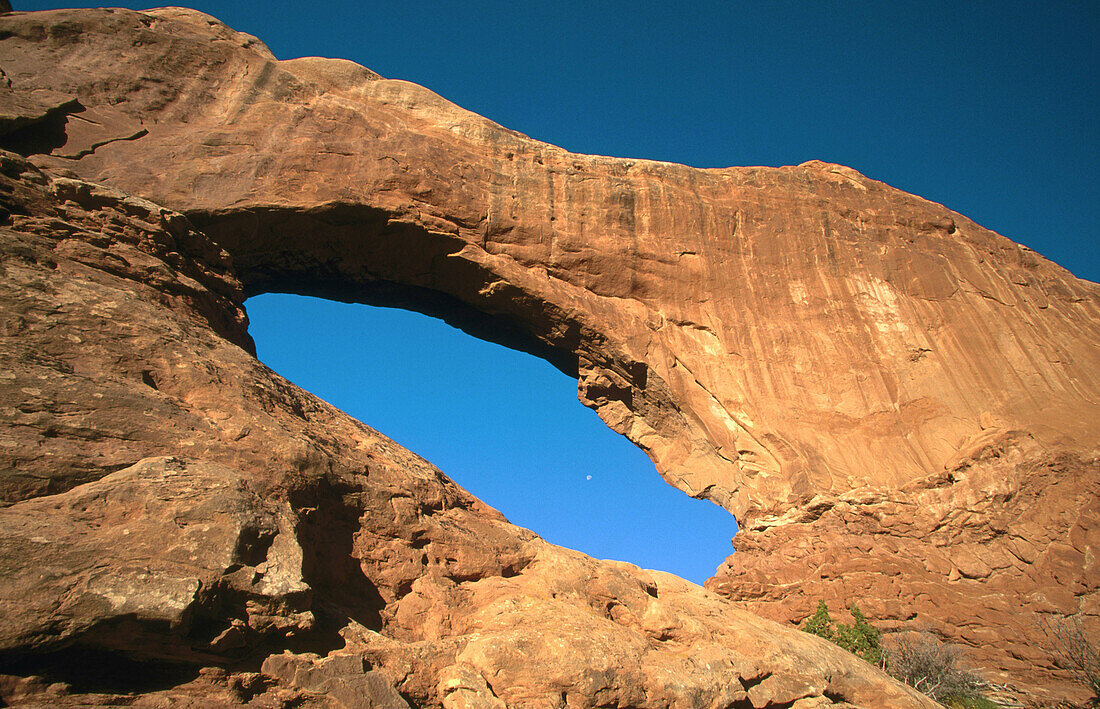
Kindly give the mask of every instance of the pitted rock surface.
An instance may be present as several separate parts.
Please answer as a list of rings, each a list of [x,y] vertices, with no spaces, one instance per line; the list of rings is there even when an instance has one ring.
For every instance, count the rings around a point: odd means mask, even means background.
[[[172,8],[141,13],[117,10],[5,14],[0,65],[11,85],[0,89],[0,143],[55,176],[93,181],[186,215],[188,232],[209,251],[201,268],[235,280],[239,293],[191,288],[139,305],[206,319],[195,335],[136,338],[103,381],[151,379],[165,415],[141,427],[88,410],[76,433],[110,463],[98,467],[64,434],[45,447],[29,442],[46,427],[82,421],[53,403],[76,398],[51,390],[22,418],[4,491],[8,501],[62,491],[151,457],[178,455],[166,431],[245,477],[281,479],[260,458],[278,401],[298,401],[297,427],[321,404],[285,384],[260,386],[262,368],[237,347],[221,360],[188,344],[207,337],[220,358],[234,342],[247,348],[240,295],[279,291],[403,305],[442,315],[473,332],[531,350],[578,377],[580,399],[649,454],[666,480],[689,494],[726,506],[742,524],[737,553],[708,585],[765,613],[788,620],[809,612],[812,596],[857,600],[901,623],[932,623],[943,635],[981,649],[993,670],[1014,674],[1033,659],[1034,633],[1006,629],[1005,616],[1076,615],[1096,624],[1097,437],[1100,422],[1100,288],[950,210],[835,165],[812,161],[796,167],[699,170],[673,164],[573,154],[500,127],[408,82],[387,80],[348,61],[314,58],[279,61],[257,40],[194,11]],[[415,592],[421,570],[408,560],[379,566],[372,585],[399,588],[444,637],[456,630],[445,613],[450,591]],[[451,562],[509,577],[531,560],[490,533]],[[326,448],[304,433],[292,435],[303,470],[345,461],[338,433],[319,432]],[[366,557],[403,559],[409,545],[353,532]],[[218,362],[205,384],[180,373],[179,362]],[[103,411],[133,411],[132,391],[117,385]],[[455,669],[453,696],[480,691],[478,681]],[[1056,685],[1046,665],[1021,678],[1031,688]],[[353,530],[358,503],[328,511]],[[131,281],[164,293],[150,265]],[[336,594],[355,570],[339,568],[330,582]],[[391,454],[417,471],[424,465],[405,453]],[[191,268],[168,260],[163,277]],[[114,232],[102,244],[76,239],[111,252]],[[65,461],[55,473],[43,455]]]

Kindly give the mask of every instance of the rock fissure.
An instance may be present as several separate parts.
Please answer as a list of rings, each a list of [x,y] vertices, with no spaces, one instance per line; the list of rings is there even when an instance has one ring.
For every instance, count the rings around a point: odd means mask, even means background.
[[[93,143],[91,146],[82,149],[77,152],[69,154],[58,154],[58,157],[74,160],[78,160],[94,153],[97,149],[116,141],[133,141],[141,138],[148,134],[148,130],[143,128],[129,135],[125,135]],[[88,122],[98,125],[93,121]]]

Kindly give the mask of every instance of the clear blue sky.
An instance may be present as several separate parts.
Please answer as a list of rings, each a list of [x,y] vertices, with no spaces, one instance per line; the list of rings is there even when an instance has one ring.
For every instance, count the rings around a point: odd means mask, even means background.
[[[264,40],[279,58],[318,55],[353,59],[388,77],[412,80],[504,125],[577,152],[669,160],[697,166],[784,165],[819,159],[850,165],[869,176],[944,204],[1056,261],[1082,277],[1100,281],[1096,211],[1100,203],[1100,86],[1100,3],[1090,2],[694,2],[468,2],[369,3],[344,0],[319,3],[198,1],[192,5]],[[267,295],[248,303],[261,358],[282,373],[428,458],[517,522],[560,544],[704,579],[729,550],[730,518],[661,484],[647,460],[575,402],[575,385],[543,362],[471,339],[421,315]],[[41,9],[65,4],[13,0],[17,10]]]

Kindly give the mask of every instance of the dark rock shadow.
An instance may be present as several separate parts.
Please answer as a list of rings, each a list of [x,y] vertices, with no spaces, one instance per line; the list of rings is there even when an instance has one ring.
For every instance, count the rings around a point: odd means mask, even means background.
[[[66,144],[68,140],[66,129],[70,114],[86,110],[78,101],[74,100],[47,112],[41,119],[8,132],[0,137],[0,148],[12,151],[26,157],[37,154],[48,154]]]
[[[169,689],[194,680],[199,676],[199,665],[156,661],[139,661],[118,652],[107,651],[103,649],[74,646],[50,653],[0,656],[0,674],[28,677],[33,676],[41,677],[48,683],[61,682],[69,685],[69,692],[74,694],[89,693],[124,694],[152,692]]]
[[[385,605],[376,585],[364,574],[360,562],[354,555],[354,537],[359,532],[361,509],[345,501],[344,496],[356,491],[350,486],[325,480],[306,489],[290,492],[290,502],[299,513],[298,539],[303,552],[303,577],[313,590],[313,611],[316,617],[316,628],[306,637],[290,640],[289,648],[298,652],[313,652],[324,655],[345,645],[339,631],[351,620],[377,632],[382,628],[381,612]]]

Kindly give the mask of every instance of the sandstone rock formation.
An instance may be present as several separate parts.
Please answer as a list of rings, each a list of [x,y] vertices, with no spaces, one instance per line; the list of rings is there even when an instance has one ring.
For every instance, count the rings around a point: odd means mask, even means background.
[[[9,504],[0,513],[0,698],[15,705],[256,706],[402,707],[406,706],[709,707],[932,706],[871,666],[819,639],[756,617],[680,578],[618,562],[601,562],[549,544],[479,502],[426,462],[274,374],[251,356],[242,308],[243,294],[227,255],[179,214],[90,182],[48,177],[11,152],[0,153],[0,189],[8,223],[0,229],[4,265],[0,286],[4,486]]]
[[[202,511],[217,548],[169,555],[151,568],[161,599],[183,599],[191,587],[217,590],[193,606],[81,600],[118,597],[81,560],[111,553],[111,540],[79,532],[84,547],[64,542],[50,588],[73,588],[63,622],[42,607],[40,624],[11,636],[11,651],[75,645],[118,649],[153,627],[176,633],[157,657],[200,663],[288,648],[317,655],[283,662],[275,675],[303,691],[348,677],[312,669],[333,646],[355,647],[417,703],[533,699],[662,706],[663,697],[694,696],[760,706],[818,697],[871,702],[823,681],[839,672],[802,658],[811,675],[791,681],[776,658],[765,670],[745,670],[719,641],[731,607],[667,577],[589,561],[517,531],[413,456],[270,374],[248,354],[242,295],[279,291],[402,305],[439,314],[472,332],[536,352],[578,378],[580,399],[647,452],[671,485],[727,507],[741,524],[737,553],[708,585],[764,614],[792,621],[818,599],[852,599],[897,625],[927,626],[979,650],[983,666],[1032,691],[1062,691],[1029,623],[1036,612],[1079,616],[1096,625],[1100,403],[1100,288],[950,211],[836,165],[699,170],[666,163],[575,155],[500,127],[408,82],[390,81],[347,61],[313,58],[277,61],[261,43],[197,12],[173,8],[140,13],[116,10],[15,13],[2,17],[0,146],[27,157],[53,180],[20,166],[13,205],[13,244],[67,237],[21,248],[40,266],[7,326],[20,359],[12,386],[3,490],[20,529],[36,530],[47,507],[126,521],[126,513],[93,505],[119,485],[141,510],[146,532],[175,519],[172,500],[243,481]],[[765,658],[781,644],[796,654],[807,640],[768,626],[740,644]],[[574,649],[555,671],[509,676],[519,657],[542,658],[564,636]],[[654,595],[674,599],[676,633],[647,626]],[[14,554],[12,605],[37,586]],[[606,654],[590,683],[569,677],[585,654]],[[126,281],[88,287],[52,262]],[[34,537],[67,539],[78,530],[62,524]],[[686,644],[669,653],[650,646],[670,639]],[[534,630],[540,613],[559,616]]]

